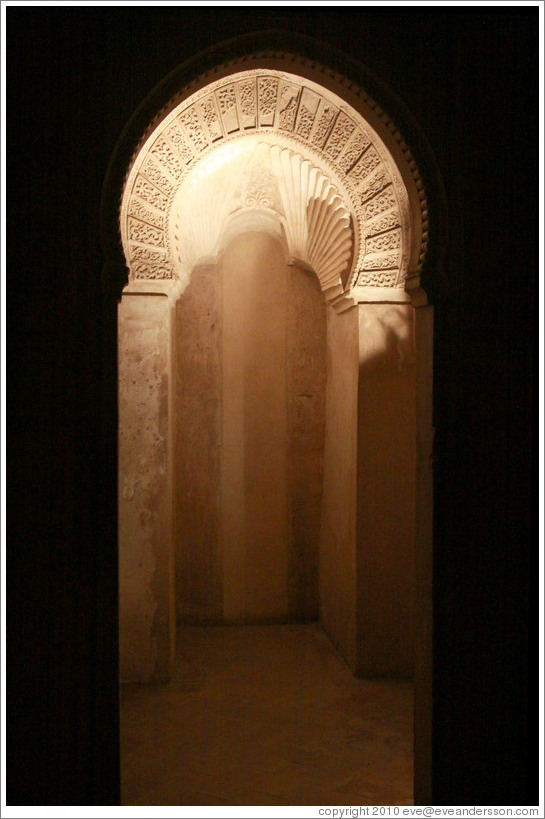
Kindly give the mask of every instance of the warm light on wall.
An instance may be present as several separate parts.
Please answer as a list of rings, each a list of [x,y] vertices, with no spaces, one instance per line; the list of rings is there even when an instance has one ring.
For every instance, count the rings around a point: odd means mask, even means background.
[[[250,326],[243,349],[250,355],[247,371],[226,370],[226,361],[242,362],[238,347],[217,366],[224,384],[231,385],[232,418],[246,418],[241,397],[270,396],[261,402],[257,430],[265,429],[263,440],[269,442],[271,427],[266,418],[281,390],[268,391],[270,377],[258,378],[268,371],[251,358],[267,325],[275,342],[286,337],[277,318],[265,323],[268,308],[286,301],[295,326],[307,307],[274,284],[270,267],[277,252],[282,288],[294,277],[284,262],[314,271],[327,303],[327,369],[323,496],[325,515],[320,516],[320,577],[325,578],[320,600],[323,624],[353,668],[373,673],[407,673],[412,661],[410,629],[396,612],[411,610],[410,586],[405,579],[394,588],[383,572],[368,582],[368,571],[402,550],[409,570],[414,540],[415,363],[413,343],[414,309],[406,285],[416,289],[418,249],[422,234],[411,230],[423,198],[419,194],[411,209],[404,179],[414,177],[412,166],[402,174],[393,156],[364,117],[334,93],[306,78],[262,68],[221,77],[183,100],[156,127],[139,152],[127,176],[120,215],[121,233],[131,279],[121,304],[126,328],[125,371],[145,360],[155,369],[153,386],[121,377],[120,394],[136,385],[138,413],[150,406],[156,424],[163,423],[168,463],[150,446],[150,462],[157,472],[152,497],[163,505],[154,518],[143,505],[141,487],[120,495],[121,543],[127,545],[126,576],[139,571],[139,595],[123,594],[122,616],[135,614],[138,647],[124,646],[140,678],[166,676],[174,633],[172,533],[174,469],[182,436],[175,430],[180,331],[184,299],[203,305],[199,342],[187,344],[194,372],[210,375],[206,332],[218,329],[219,307],[211,295],[218,280],[231,285],[237,310],[227,310],[231,332],[221,323],[222,340]],[[242,452],[257,450],[241,435],[231,449],[239,479]],[[129,401],[120,401],[121,419],[128,431],[141,428],[140,418],[131,422]],[[121,435],[121,465],[137,454],[132,437]],[[143,529],[141,560],[131,560],[135,530]],[[261,265],[252,279],[244,266],[249,249]],[[202,402],[198,393],[188,410],[197,415],[214,401]],[[205,462],[212,450],[206,435],[195,435],[205,450]],[[306,405],[310,390],[304,388],[295,396]],[[141,311],[132,316],[129,292]],[[189,394],[196,381],[190,377],[183,380]],[[223,456],[233,426],[222,437]],[[274,360],[270,347],[264,343],[268,364]],[[387,625],[389,638],[374,639]],[[431,439],[427,425],[418,441]],[[180,477],[182,489],[194,478]],[[400,560],[388,563],[394,574]],[[223,484],[231,491],[232,475]],[[275,362],[288,360],[281,351]],[[408,650],[400,660],[400,644]]]

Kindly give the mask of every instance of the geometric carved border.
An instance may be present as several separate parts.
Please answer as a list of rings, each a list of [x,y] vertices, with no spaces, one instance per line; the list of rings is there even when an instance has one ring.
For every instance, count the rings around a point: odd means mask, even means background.
[[[183,100],[160,121],[137,154],[125,183],[120,216],[123,245],[132,278],[175,278],[179,275],[171,236],[172,210],[180,186],[220,147],[252,135],[261,136],[269,143],[288,148],[320,170],[338,193],[353,222],[354,253],[348,280],[351,285],[403,288],[406,281],[411,238],[408,194],[396,165],[384,144],[368,123],[352,108],[331,92],[316,83],[293,74],[270,69],[251,69],[212,82]]]

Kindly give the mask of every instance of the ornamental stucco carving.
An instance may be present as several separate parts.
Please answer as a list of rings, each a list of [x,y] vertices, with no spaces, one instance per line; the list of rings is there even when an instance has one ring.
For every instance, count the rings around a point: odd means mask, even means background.
[[[293,257],[308,264],[316,273],[324,292],[342,280],[342,274],[348,267],[352,254],[352,233],[349,214],[339,193],[326,177],[308,161],[286,149],[282,149],[275,145],[270,150],[270,156],[278,180],[285,212],[288,247]]]
[[[353,250],[353,233],[349,214],[338,191],[313,164],[288,148],[265,142],[254,137],[219,149],[182,183],[173,202],[172,232],[170,246],[178,267],[178,276],[184,281],[195,265],[212,261],[218,256],[223,238],[233,235],[233,220],[241,227],[271,230],[284,242],[290,260],[311,267],[316,273],[324,291],[336,286],[337,292],[342,292],[342,277],[349,267]]]
[[[266,211],[282,225],[290,256],[315,270],[324,290],[337,284],[337,291],[356,286],[403,288],[407,277],[411,241],[408,194],[399,171],[384,143],[363,117],[336,95],[310,80],[273,69],[252,69],[216,80],[184,99],[159,122],[138,153],[126,180],[121,209],[121,229],[124,248],[133,279],[187,278],[194,263],[218,251],[221,234],[234,214],[250,209]]]

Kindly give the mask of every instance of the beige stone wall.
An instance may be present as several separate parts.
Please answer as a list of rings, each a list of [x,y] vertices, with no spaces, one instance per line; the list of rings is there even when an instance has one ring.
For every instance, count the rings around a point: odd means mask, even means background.
[[[145,682],[168,677],[172,637],[169,587],[171,510],[168,465],[168,439],[169,306],[167,297],[159,295],[124,294],[119,307],[119,537],[120,607],[120,680]]]
[[[354,672],[363,677],[411,677],[413,668],[414,599],[415,587],[416,373],[413,343],[413,307],[409,304],[376,304],[363,304],[339,314],[328,309],[328,349],[326,427],[320,566],[320,618],[324,629]]]
[[[409,304],[363,304],[358,306],[360,347],[358,415],[358,506],[357,510],[358,572],[358,653],[357,673],[363,676],[410,677],[413,669],[415,504],[416,450],[416,372],[413,339],[413,307]]]
[[[287,272],[288,310],[288,325],[286,359],[286,369],[288,408],[288,447],[287,458],[289,507],[288,511],[290,544],[288,555],[288,610],[292,619],[317,619],[319,610],[319,593],[318,562],[323,484],[323,461],[325,432],[326,348],[327,325],[325,301],[317,279],[313,273],[290,267]]]
[[[221,622],[223,614],[221,559],[219,536],[220,513],[221,377],[222,294],[215,265],[200,266],[194,270],[189,284],[176,304],[175,352],[173,365],[175,389],[175,455],[173,468],[175,492],[174,515],[174,535],[177,619],[187,621]]]
[[[356,668],[356,492],[357,444],[358,338],[358,310],[354,308],[340,314],[331,309],[327,310],[327,383],[323,502],[320,550],[320,618],[323,628],[353,670]]]
[[[315,275],[287,266],[282,246],[268,234],[252,232],[237,237],[227,246],[218,266],[197,267],[178,302],[176,314],[176,391],[175,542],[177,573],[177,613],[180,620],[207,622],[248,622],[316,618],[318,549],[321,499],[325,390],[325,304]]]

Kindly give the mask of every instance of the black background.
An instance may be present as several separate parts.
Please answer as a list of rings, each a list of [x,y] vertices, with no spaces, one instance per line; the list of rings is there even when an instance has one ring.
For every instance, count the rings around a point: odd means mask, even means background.
[[[436,157],[447,193],[449,241],[445,271],[449,287],[436,297],[435,368],[435,636],[433,800],[438,805],[537,805],[537,667],[532,665],[537,649],[537,541],[530,536],[535,468],[535,367],[532,363],[537,329],[537,143],[538,8],[202,8],[133,8],[7,7],[7,485],[7,625],[8,805],[112,805],[118,804],[117,641],[115,301],[101,294],[100,196],[108,162],[123,127],[145,96],[176,66],[217,42],[251,31],[278,28],[311,36],[366,64],[402,98],[420,125]]]

